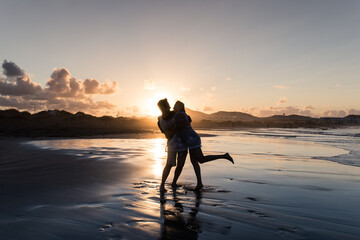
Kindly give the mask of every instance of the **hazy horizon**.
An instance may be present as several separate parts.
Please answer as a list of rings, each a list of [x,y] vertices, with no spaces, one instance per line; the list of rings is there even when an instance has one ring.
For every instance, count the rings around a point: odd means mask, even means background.
[[[142,114],[131,114],[129,111],[128,113],[122,112],[123,113],[118,112],[115,114],[91,114],[91,113],[78,110],[79,111],[74,111],[63,109],[41,109],[39,110],[35,108],[31,110],[30,109],[26,110],[23,110],[12,107],[8,107],[6,108],[0,108],[0,111],[5,111],[14,109],[20,112],[27,112],[31,114],[36,114],[45,111],[45,112],[60,111],[64,111],[68,112],[72,114],[82,113],[97,117],[101,117],[108,116],[118,118],[116,117],[138,118],[150,118],[157,119],[157,117],[161,115],[159,112],[160,115]],[[226,111],[222,110],[211,112],[206,112],[199,110],[195,110],[187,108],[186,107],[187,114],[191,115],[192,111],[196,112],[200,114],[204,114],[209,115],[221,113],[236,113],[247,114],[260,118],[264,118],[276,116],[293,116],[295,115],[316,118],[327,118],[325,117],[333,118],[331,117],[337,118],[341,118],[346,117],[352,115],[360,115],[355,113],[354,114],[350,112],[348,115],[342,116],[314,116],[298,114],[284,114],[286,113],[279,114],[275,114],[267,116],[259,116],[253,115],[249,113],[238,111]]]
[[[0,25],[4,33],[0,41],[2,72],[0,76],[0,109],[13,108],[30,111],[36,110],[59,109],[74,112],[81,111],[95,115],[153,116],[160,114],[155,103],[166,96],[172,105],[177,99],[184,101],[188,108],[207,113],[222,111],[238,111],[260,117],[295,114],[316,117],[341,117],[351,114],[359,114],[360,60],[356,54],[360,46],[359,1],[200,1],[194,2],[172,1],[64,1],[16,1],[0,0]]]

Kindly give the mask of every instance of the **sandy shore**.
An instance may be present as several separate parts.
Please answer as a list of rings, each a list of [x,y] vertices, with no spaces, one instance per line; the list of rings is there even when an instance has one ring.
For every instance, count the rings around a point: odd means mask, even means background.
[[[191,190],[195,183],[194,174],[188,161],[180,180],[180,187],[175,190],[170,189],[163,197],[158,191],[160,175],[149,169],[154,165],[153,155],[149,155],[146,150],[152,147],[153,142],[144,140],[143,145],[136,148],[139,140],[124,140],[133,144],[127,149],[120,152],[110,146],[105,149],[106,156],[93,150],[85,152],[71,152],[62,150],[40,149],[22,142],[26,140],[0,140],[1,167],[0,172],[0,239],[250,239],[357,239],[360,234],[360,213],[358,206],[360,179],[358,173],[360,169],[330,162],[305,158],[290,160],[282,156],[275,156],[266,159],[262,156],[234,154],[236,165],[229,165],[225,162],[202,165],[205,187],[202,192],[196,193]],[[162,138],[155,141],[163,143]]]

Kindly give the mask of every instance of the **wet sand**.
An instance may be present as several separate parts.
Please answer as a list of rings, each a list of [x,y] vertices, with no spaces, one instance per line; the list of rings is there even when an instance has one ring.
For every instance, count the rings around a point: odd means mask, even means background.
[[[188,159],[176,190],[167,186],[168,190],[162,197],[158,190],[162,166],[165,160],[164,139],[120,139],[58,140],[54,140],[61,149],[47,148],[50,142],[37,143],[41,148],[26,144],[27,140],[0,140],[1,167],[0,172],[0,239],[7,239],[268,239],[357,239],[360,234],[360,211],[358,207],[360,180],[358,168],[304,156],[273,154],[266,154],[266,147],[262,153],[253,150],[245,151],[236,150],[226,137],[210,137],[203,140],[205,152],[212,154],[219,150],[228,151],[234,149],[233,154],[236,164],[232,165],[225,160],[202,165],[203,180],[206,187],[199,193],[192,191],[195,184],[195,177],[190,163]],[[298,142],[300,149],[305,146],[311,151],[338,151],[326,147]],[[251,149],[252,145],[248,140],[235,147]],[[255,145],[269,144],[268,140],[256,140]],[[219,142],[225,142],[221,147],[215,147]]]

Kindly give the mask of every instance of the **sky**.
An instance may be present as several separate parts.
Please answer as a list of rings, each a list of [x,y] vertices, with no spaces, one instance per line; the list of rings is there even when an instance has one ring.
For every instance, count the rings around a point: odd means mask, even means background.
[[[35,111],[51,109],[63,109],[73,112],[82,111],[98,115],[104,114],[129,116],[160,115],[156,103],[161,98],[167,97],[172,105],[177,100],[182,100],[188,108],[209,113],[220,111],[240,111],[259,116],[268,116],[276,114],[299,114],[313,116],[344,116],[350,114],[360,114],[360,1],[305,0],[193,1],[181,1],[135,0],[127,1],[105,0],[99,1],[61,0],[0,0],[0,62],[2,66],[0,77],[0,108],[17,108],[22,110]]]

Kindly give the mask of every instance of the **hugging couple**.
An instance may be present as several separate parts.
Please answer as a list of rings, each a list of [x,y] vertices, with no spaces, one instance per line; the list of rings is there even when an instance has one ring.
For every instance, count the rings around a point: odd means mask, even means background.
[[[220,155],[210,155],[204,156],[201,149],[201,140],[199,135],[195,132],[191,126],[191,118],[186,113],[184,103],[177,101],[174,106],[172,111],[170,111],[170,106],[166,98],[161,100],[157,104],[162,113],[162,115],[158,117],[158,125],[162,133],[164,133],[168,141],[167,144],[168,155],[166,164],[163,170],[162,179],[160,187],[160,191],[162,192],[166,191],[165,186],[165,182],[169,174],[172,167],[176,166],[173,182],[171,186],[175,188],[177,187],[176,183],[182,171],[188,152],[190,153],[190,159],[196,175],[197,180],[197,184],[194,190],[198,191],[203,187],[199,163],[204,163],[219,159],[226,159],[235,164],[232,158],[228,153]],[[175,163],[177,158],[177,164]]]

